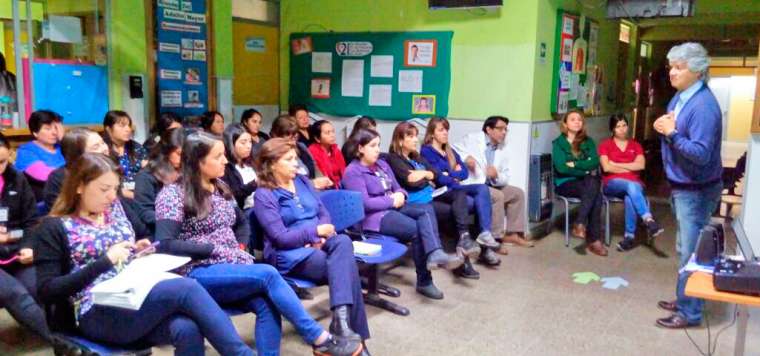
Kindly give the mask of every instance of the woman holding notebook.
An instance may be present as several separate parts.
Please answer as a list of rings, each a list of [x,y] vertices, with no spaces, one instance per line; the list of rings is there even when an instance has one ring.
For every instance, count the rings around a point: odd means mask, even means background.
[[[361,341],[370,337],[358,271],[354,256],[352,242],[348,236],[336,233],[335,228],[330,222],[330,217],[308,177],[297,174],[298,160],[295,143],[285,138],[273,138],[263,144],[258,157],[259,188],[254,198],[256,217],[265,232],[264,254],[266,259],[283,274],[312,281],[316,283],[329,285],[331,306],[333,317],[330,329],[335,334]]]
[[[34,238],[37,242],[35,257],[39,298],[43,303],[54,306],[49,324],[65,331],[76,329],[91,340],[125,346],[173,344],[176,355],[204,355],[204,337],[222,355],[253,355],[253,351],[241,340],[229,318],[202,287],[192,279],[180,278],[165,280],[155,285],[137,311],[94,304],[91,291],[96,284],[109,280],[118,274],[118,266],[128,262],[137,253],[151,246],[148,240],[135,241],[134,232],[119,201],[117,192],[120,186],[119,166],[104,154],[86,153],[72,167],[69,175],[65,178],[60,195],[47,218],[34,231]]]

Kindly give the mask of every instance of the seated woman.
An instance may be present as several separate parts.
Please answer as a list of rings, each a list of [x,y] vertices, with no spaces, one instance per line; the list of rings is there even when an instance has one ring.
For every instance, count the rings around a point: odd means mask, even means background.
[[[308,148],[319,170],[325,174],[332,182],[339,183],[345,170],[346,165],[341,152],[335,141],[336,139],[334,126],[328,120],[321,120],[314,123],[309,130],[313,142]]]
[[[330,330],[340,336],[350,335],[360,340],[366,340],[370,337],[364,305],[361,284],[350,238],[342,234],[337,234],[326,209],[319,198],[309,179],[296,173],[297,156],[294,143],[282,138],[274,138],[264,144],[257,162],[261,187],[255,196],[256,216],[265,232],[265,258],[283,274],[311,281],[318,284],[329,284],[330,300],[333,317]]]
[[[148,229],[154,236],[156,223],[155,212],[155,204],[157,195],[164,186],[175,183],[180,175],[182,147],[184,143],[187,129],[182,128],[176,128],[165,131],[157,145],[151,151],[147,165],[135,177],[135,203],[140,220]]]
[[[468,221],[470,211],[467,199],[467,193],[463,190],[451,189],[433,199],[433,193],[435,186],[436,176],[442,174],[418,153],[418,129],[412,124],[405,121],[395,126],[387,160],[400,184],[408,193],[408,202],[416,204],[429,204],[434,200],[440,201],[450,205],[459,237],[457,245],[457,253],[465,259],[465,264],[454,272],[465,278],[478,278],[479,274],[474,270],[469,262],[470,258],[475,258],[481,254],[481,247],[469,236],[470,225]]]
[[[132,139],[133,135],[132,120],[130,116],[124,111],[114,110],[106,113],[103,121],[104,131],[103,138],[109,149],[110,156],[118,162],[122,170],[122,187],[120,192],[122,196],[130,199],[134,199],[135,179],[136,174],[144,167],[147,162],[147,153],[141,145]]]
[[[288,112],[290,116],[294,118],[298,128],[297,137],[298,142],[302,144],[307,147],[314,141],[310,134],[310,119],[308,110],[306,106],[301,104],[294,104],[289,107]]]
[[[430,271],[438,268],[455,269],[463,264],[463,258],[444,254],[440,241],[435,213],[431,204],[416,204],[406,202],[408,193],[401,188],[388,164],[379,158],[380,152],[379,146],[380,140],[378,133],[372,130],[361,130],[354,136],[356,151],[352,155],[354,159],[347,167],[342,182],[344,188],[362,193],[366,217],[362,223],[364,229],[397,238],[403,241],[412,243],[412,253],[416,268],[417,278],[416,292],[432,299],[443,299],[443,294],[434,284]]]
[[[249,237],[248,219],[239,209],[228,187],[221,181],[226,163],[224,146],[219,137],[203,132],[189,134],[182,148],[182,178],[176,183],[165,186],[158,195],[156,203],[156,236],[165,251],[175,254],[187,255],[194,258],[189,264],[180,268],[179,272],[197,280],[217,302],[223,305],[234,305],[257,314],[255,330],[256,347],[261,355],[275,355],[279,353],[281,334],[280,314],[290,321],[304,340],[313,346],[315,355],[357,355],[362,348],[361,341],[332,336],[307,314],[293,290],[287,284],[276,269],[269,265],[254,263],[253,257],[245,251],[243,246]]]
[[[244,210],[252,208],[254,204],[254,193],[257,187],[257,174],[253,166],[252,147],[251,135],[239,124],[234,124],[227,127],[224,132],[223,137],[227,162],[224,175],[222,179],[228,186],[233,194],[239,208]]]
[[[344,162],[350,163],[354,158],[350,155],[355,151],[355,147],[353,147],[353,138],[361,129],[366,129],[377,130],[377,124],[375,120],[371,117],[367,116],[361,116],[354,124],[352,129],[346,141],[342,147],[341,152],[344,158]]]
[[[610,115],[609,128],[613,136],[601,142],[598,149],[600,163],[604,173],[602,180],[604,194],[624,199],[625,209],[625,228],[624,239],[617,244],[617,249],[623,253],[635,247],[634,240],[637,224],[637,217],[641,217],[647,227],[648,233],[651,239],[661,234],[664,230],[653,218],[644,193],[644,185],[639,176],[639,171],[644,170],[646,165],[643,148],[636,140],[628,137],[629,126],[625,116],[620,114]]]
[[[0,265],[0,308],[6,308],[13,318],[23,326],[33,331],[44,339],[49,341],[50,333],[46,323],[44,311],[36,302],[36,281],[35,270],[32,264],[34,259],[33,246],[33,239],[30,235],[30,230],[37,222],[35,218],[36,211],[34,194],[29,184],[23,174],[17,171],[9,164],[10,146],[4,135],[0,134],[0,260],[12,262]]]
[[[308,149],[308,147],[297,140],[298,134],[298,127],[294,118],[288,115],[281,115],[273,121],[270,136],[273,138],[284,138],[292,140],[296,146],[298,161],[298,174],[307,176],[312,182],[315,188],[319,190],[327,189],[335,186],[338,182],[334,182],[323,173],[315,163],[314,159]]]
[[[57,113],[46,110],[39,110],[32,113],[28,122],[29,129],[34,137],[33,141],[20,145],[17,149],[14,165],[17,170],[24,173],[37,182],[45,182],[53,170],[62,166],[65,164],[64,158],[58,145],[61,118]]]
[[[123,346],[173,344],[176,355],[204,355],[204,338],[208,339],[218,352],[225,355],[253,355],[253,351],[241,340],[228,316],[198,283],[191,279],[179,278],[161,281],[153,287],[138,311],[94,304],[91,289],[97,284],[117,276],[117,266],[134,258],[135,254],[151,246],[148,240],[135,241],[134,233],[117,198],[117,192],[120,185],[119,168],[113,160],[103,154],[85,153],[72,167],[70,174],[66,177],[61,194],[50,214],[35,230],[37,282],[40,299],[46,304],[53,306],[50,325],[60,330],[71,331],[76,330],[90,340]]]
[[[45,204],[51,209],[59,195],[62,187],[65,176],[70,172],[71,168],[81,157],[85,153],[92,153],[109,154],[108,147],[102,139],[100,135],[86,128],[74,128],[65,134],[61,143],[61,149],[64,156],[68,159],[66,165],[55,170],[50,176],[43,190],[44,194]],[[140,238],[152,236],[151,232],[148,228],[141,220],[133,200],[125,197],[119,193],[119,199],[127,217],[131,224],[136,236]]]
[[[182,118],[172,112],[162,112],[159,116],[151,130],[149,136],[143,144],[143,148],[147,151],[150,152],[154,146],[158,143],[165,132],[171,129],[182,127]]]
[[[216,111],[209,111],[204,113],[201,117],[200,127],[206,132],[219,136],[222,135],[225,128],[225,124],[223,115]]]
[[[246,109],[241,116],[240,123],[251,136],[252,146],[252,152],[255,154],[263,143],[269,139],[269,135],[261,131],[262,118],[262,114],[255,109]]]
[[[500,247],[500,243],[496,241],[491,232],[492,216],[491,197],[487,184],[460,184],[461,181],[466,179],[469,173],[459,155],[451,147],[449,143],[449,121],[443,118],[431,118],[428,123],[423,145],[420,153],[430,164],[442,173],[436,176],[436,185],[445,186],[449,190],[461,190],[473,199],[480,229],[480,232],[476,239],[479,244],[487,248],[483,249],[480,260],[487,265],[492,266],[500,265],[500,261],[493,250]]]
[[[61,151],[63,156],[66,160],[66,164],[54,170],[49,176],[44,188],[43,193],[44,203],[49,211],[52,207],[59,194],[67,171],[85,152],[107,154],[109,153],[109,149],[99,134],[86,128],[74,128],[64,135],[60,145]]]
[[[561,134],[552,142],[552,158],[554,170],[555,193],[563,196],[577,198],[581,200],[572,230],[573,235],[580,238],[585,238],[587,243],[586,249],[592,253],[601,256],[607,256],[608,252],[600,240],[601,230],[601,215],[602,199],[600,191],[600,181],[598,172],[599,164],[599,158],[594,141],[586,135],[584,123],[584,116],[582,112],[573,110],[565,114],[560,125]]]

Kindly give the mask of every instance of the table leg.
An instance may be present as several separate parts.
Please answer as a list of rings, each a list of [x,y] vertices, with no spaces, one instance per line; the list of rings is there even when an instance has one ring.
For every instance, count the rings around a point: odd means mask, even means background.
[[[747,305],[738,305],[737,312],[737,326],[735,343],[735,347],[734,356],[743,356],[745,349],[745,343],[748,320],[749,317]]]

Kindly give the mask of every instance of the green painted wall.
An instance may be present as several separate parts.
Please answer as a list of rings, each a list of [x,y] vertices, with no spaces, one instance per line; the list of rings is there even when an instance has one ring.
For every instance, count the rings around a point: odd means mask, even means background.
[[[111,2],[111,33],[109,38],[111,74],[109,85],[110,105],[112,109],[118,109],[122,107],[122,79],[124,75],[140,73],[147,75],[148,67],[146,41],[146,20],[143,0],[120,0]],[[151,95],[146,90],[145,95]]]
[[[579,6],[577,2],[565,0],[537,0],[539,22],[536,30],[538,43],[545,42],[547,46],[547,59],[546,64],[538,64],[535,69],[533,79],[535,83],[533,87],[532,106],[532,119],[537,120],[551,120],[550,108],[552,81],[554,77],[552,69],[552,61],[558,50],[555,46],[556,20],[556,13],[560,9],[585,15],[587,18],[595,20],[600,25],[597,55],[597,61],[604,70],[605,80],[605,98],[609,92],[608,87],[612,86],[619,90],[628,87],[633,77],[633,62],[635,49],[629,51],[629,68],[626,83],[615,83],[617,76],[617,55],[619,47],[619,20],[606,20],[606,5],[595,9],[589,9],[583,6]],[[603,114],[619,110],[610,102],[603,98]],[[631,42],[635,47],[636,29],[632,28]]]
[[[288,40],[291,33],[328,31],[347,32],[380,31],[454,30],[452,57],[452,74],[449,116],[453,118],[480,119],[495,114],[507,115],[511,120],[526,121],[532,119],[532,106],[534,87],[535,58],[537,54],[536,29],[539,25],[538,7],[535,1],[505,1],[504,6],[495,10],[428,10],[426,0],[319,0],[281,0],[280,81],[281,85],[280,100],[282,107],[287,107],[289,84],[289,51]]]
[[[230,0],[208,0],[212,7],[214,46],[214,64],[217,77],[230,78],[233,76],[233,55],[232,32],[232,6]]]

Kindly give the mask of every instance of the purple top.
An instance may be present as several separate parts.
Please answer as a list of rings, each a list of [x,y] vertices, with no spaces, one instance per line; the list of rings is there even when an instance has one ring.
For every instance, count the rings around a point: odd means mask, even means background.
[[[89,221],[79,217],[65,216],[60,219],[68,236],[69,247],[73,267],[70,273],[74,273],[91,263],[93,263],[102,257],[110,247],[124,241],[134,242],[134,232],[118,198],[105,214],[105,226],[95,226]],[[92,300],[91,289],[97,284],[113,278],[117,273],[116,267],[112,267],[106,272],[101,274],[91,283],[71,297],[71,304],[75,306],[75,311],[77,318],[83,315],[90,310],[93,304]]]
[[[389,196],[396,192],[400,192],[407,196],[407,192],[401,188],[388,164],[382,160],[378,160],[373,166],[369,167],[363,166],[358,160],[354,160],[347,166],[342,180],[342,184],[345,189],[361,192],[366,216],[362,224],[363,228],[372,231],[380,231],[380,222],[388,210],[393,209],[393,199]]]
[[[184,215],[184,190],[177,184],[166,185],[156,197],[156,221],[164,219],[181,223],[181,228],[177,239],[202,244],[212,244],[214,247],[210,257],[205,259],[192,261],[178,270],[180,274],[185,274],[197,265],[210,265],[222,263],[237,264],[253,264],[254,260],[251,255],[240,249],[233,228],[236,221],[236,203],[234,199],[227,200],[217,191],[211,195],[211,208],[208,216],[201,219],[195,217],[187,219]]]

